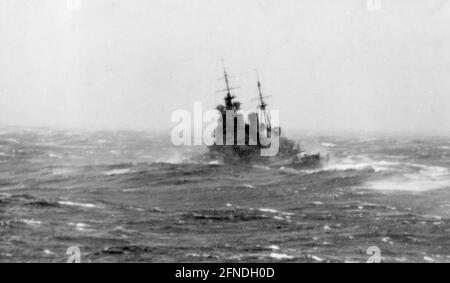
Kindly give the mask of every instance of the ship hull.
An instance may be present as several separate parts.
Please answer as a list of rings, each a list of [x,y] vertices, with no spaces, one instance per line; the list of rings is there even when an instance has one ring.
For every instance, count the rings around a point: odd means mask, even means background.
[[[310,154],[300,153],[293,149],[287,152],[283,151],[279,152],[279,154],[275,156],[261,156],[261,148],[257,146],[234,146],[214,145],[209,147],[209,156],[211,159],[218,160],[223,163],[233,164],[234,163],[263,163],[273,167],[285,166],[297,169],[318,169],[327,165],[329,160],[329,156],[323,156],[320,154]]]

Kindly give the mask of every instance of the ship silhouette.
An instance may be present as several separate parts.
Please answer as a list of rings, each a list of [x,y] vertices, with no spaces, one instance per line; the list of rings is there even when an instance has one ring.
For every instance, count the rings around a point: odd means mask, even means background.
[[[230,77],[224,66],[223,75],[223,79],[225,83],[225,89],[221,91],[226,93],[224,100],[224,104],[221,104],[216,107],[220,115],[214,137],[214,144],[209,147],[209,154],[214,158],[218,158],[225,162],[272,162],[279,163],[296,167],[320,167],[328,162],[329,156],[323,156],[319,153],[312,154],[302,151],[299,144],[281,135],[282,133],[281,127],[273,126],[266,101],[262,91],[262,84],[259,78],[257,78],[258,99],[258,105],[254,112],[250,113],[248,119],[243,118],[240,102],[236,100],[236,96],[231,92],[237,88],[230,87]],[[279,139],[276,154],[267,156],[262,154],[262,150],[269,150],[272,145],[260,139],[266,137],[268,139],[275,138]],[[228,112],[234,114],[231,119],[226,117]],[[227,123],[233,122],[231,124],[227,134]],[[243,134],[238,132],[244,128]],[[238,127],[243,124],[245,127]]]

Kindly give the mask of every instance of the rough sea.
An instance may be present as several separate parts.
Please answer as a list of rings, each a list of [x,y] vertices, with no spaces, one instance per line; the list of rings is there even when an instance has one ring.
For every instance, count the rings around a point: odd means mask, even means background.
[[[368,247],[378,247],[382,262],[450,262],[450,139],[441,138],[401,137],[350,135],[334,136],[297,134],[296,140],[302,141],[303,148],[331,153],[331,162],[323,169],[303,170],[265,164],[226,165],[214,160],[204,160],[205,147],[176,147],[171,144],[168,133],[55,131],[46,129],[0,129],[0,262],[67,262],[67,248],[75,246],[80,248],[82,262],[367,262],[371,256],[367,253]]]

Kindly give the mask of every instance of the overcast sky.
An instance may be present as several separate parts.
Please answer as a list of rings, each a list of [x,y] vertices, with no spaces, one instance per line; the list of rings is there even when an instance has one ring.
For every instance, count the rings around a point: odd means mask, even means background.
[[[369,10],[365,0],[220,0],[81,0],[80,10],[68,9],[65,0],[0,0],[0,125],[7,125],[118,129],[146,129],[170,127],[172,110],[181,109],[192,110],[194,101],[203,101],[206,107],[214,107],[223,97],[215,91],[223,88],[221,80],[221,57],[234,78],[233,84],[240,87],[236,92],[246,110],[253,107],[256,94],[255,69],[259,72],[265,93],[272,96],[268,105],[280,111],[282,125],[289,128],[320,130],[349,130],[430,132],[450,130],[450,2],[445,0],[381,0],[381,10]]]

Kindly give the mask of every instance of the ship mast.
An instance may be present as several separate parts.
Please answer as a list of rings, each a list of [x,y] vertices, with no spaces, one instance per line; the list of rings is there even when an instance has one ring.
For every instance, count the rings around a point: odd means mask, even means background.
[[[232,100],[236,97],[232,95],[231,94],[231,89],[229,82],[229,76],[224,66],[224,78],[226,85],[226,89],[227,94],[225,98],[226,109],[228,110],[232,110],[233,108],[233,104]]]
[[[232,90],[237,89],[239,88],[230,86],[230,77],[225,67],[223,60],[222,61],[223,71],[223,75],[224,77],[220,79],[225,81],[226,88],[222,90],[218,91],[219,92],[226,92],[226,96],[224,98],[225,103],[225,107],[221,107],[220,111],[222,112],[225,110],[229,110],[238,111],[240,108],[241,103],[233,101],[234,98],[235,100],[235,96],[231,93]]]
[[[266,120],[269,130],[271,127],[271,123],[270,118],[267,112],[266,111],[266,107],[269,105],[264,101],[264,97],[262,93],[261,87],[261,83],[258,77],[257,79],[257,83],[259,94],[260,105],[258,106],[261,110],[261,118],[265,120]]]
[[[267,106],[267,104],[265,103],[263,95],[262,96],[261,83],[259,79],[258,80],[257,84],[258,88],[260,101],[260,105],[259,106],[262,111],[265,111]]]

